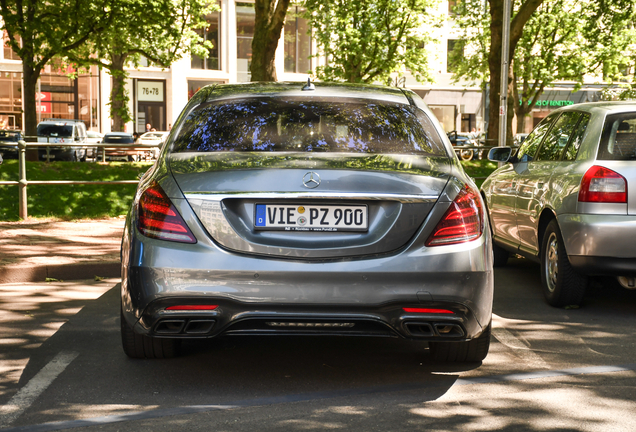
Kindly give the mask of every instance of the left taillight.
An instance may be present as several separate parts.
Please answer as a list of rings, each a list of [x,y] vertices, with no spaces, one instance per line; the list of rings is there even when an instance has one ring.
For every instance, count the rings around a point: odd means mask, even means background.
[[[484,222],[480,198],[477,192],[466,185],[458,194],[427,240],[426,246],[434,246],[447,245],[468,242],[476,239],[480,237],[483,231]]]
[[[141,233],[148,237],[175,242],[190,243],[196,243],[196,239],[188,227],[183,219],[158,183],[152,182],[148,188],[142,193],[138,203],[138,228]]]

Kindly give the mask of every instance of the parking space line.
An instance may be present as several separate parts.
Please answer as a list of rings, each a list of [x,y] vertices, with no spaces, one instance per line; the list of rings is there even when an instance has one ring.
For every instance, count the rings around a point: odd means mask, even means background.
[[[0,428],[7,427],[17,419],[48,387],[65,369],[79,354],[76,352],[61,352],[43,368],[23,387],[14,395],[8,403],[0,408]]]
[[[533,367],[544,368],[549,368],[549,365],[536,353],[508,330],[504,326],[505,319],[493,313],[493,327],[492,331],[493,335],[498,341],[512,350],[519,357]]]

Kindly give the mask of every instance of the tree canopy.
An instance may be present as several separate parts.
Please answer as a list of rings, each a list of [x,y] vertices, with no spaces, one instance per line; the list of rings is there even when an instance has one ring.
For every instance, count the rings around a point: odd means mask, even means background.
[[[304,0],[303,5],[307,10],[306,16],[310,22],[320,55],[327,58],[327,64],[316,68],[315,73],[319,79],[333,81],[343,81],[357,83],[387,82],[392,73],[408,69],[420,81],[432,81],[428,66],[426,44],[432,43],[431,30],[441,24],[441,19],[434,15],[436,0]]]
[[[24,92],[23,96],[25,115],[25,132],[28,137],[36,135],[37,120],[36,105],[36,86],[42,70],[49,61],[83,45],[90,37],[112,25],[112,12],[117,9],[119,0],[61,0],[51,1],[29,0],[0,0],[0,12],[2,16],[2,29],[7,32],[9,45],[22,60]]]
[[[634,18],[634,5],[628,0],[609,0],[601,3],[591,0],[542,0],[537,3],[521,2],[513,1],[513,18],[511,24],[510,62],[508,96],[508,139],[511,138],[513,113],[517,114],[518,128],[523,126],[524,118],[547,86],[556,81],[567,80],[582,83],[585,75],[597,73],[608,80],[617,79],[633,51],[628,49],[629,44],[634,42],[634,32],[631,24]],[[498,121],[501,44],[501,13],[494,12],[495,2],[499,5],[503,0],[491,0],[487,10],[480,0],[464,0],[456,10],[456,20],[465,48],[464,52],[457,50],[452,54],[456,76],[490,83],[490,98],[488,139],[497,138]],[[532,14],[527,13],[531,6],[536,8]],[[526,15],[519,17],[525,5]]]
[[[81,65],[95,64],[108,70],[113,78],[113,84],[110,97],[111,117],[114,121],[113,130],[118,131],[123,130],[123,125],[132,120],[128,107],[129,98],[125,88],[125,81],[129,75],[125,68],[130,65],[139,66],[142,58],[162,68],[167,68],[186,53],[190,52],[202,57],[207,57],[210,42],[205,40],[195,31],[207,26],[206,15],[219,8],[215,4],[205,0],[119,0],[119,7],[112,15],[112,24],[107,28],[93,34],[84,45],[68,53],[68,58]]]

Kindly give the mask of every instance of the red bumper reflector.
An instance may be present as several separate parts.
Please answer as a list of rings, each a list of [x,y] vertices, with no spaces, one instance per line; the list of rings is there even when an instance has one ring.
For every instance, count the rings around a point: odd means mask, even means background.
[[[424,308],[405,308],[407,307],[403,308],[404,311],[410,313],[424,313],[443,314],[454,314],[454,312],[449,310],[442,309]]]
[[[178,305],[174,306],[170,306],[164,310],[177,310],[181,311],[194,310],[214,310],[219,307],[217,306],[219,305]]]

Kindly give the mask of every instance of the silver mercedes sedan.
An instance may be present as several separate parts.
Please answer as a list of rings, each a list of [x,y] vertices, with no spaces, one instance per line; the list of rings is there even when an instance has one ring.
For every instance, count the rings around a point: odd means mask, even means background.
[[[178,119],[155,165],[142,178],[127,221],[122,244],[121,329],[124,352],[132,358],[164,358],[176,355],[181,340],[229,335],[318,335],[400,337],[425,341],[437,361],[482,361],[489,349],[493,295],[492,245],[483,202],[472,180],[464,172],[446,135],[420,97],[409,90],[365,85],[293,83],[249,84],[207,86],[192,98]]]
[[[540,263],[544,294],[549,304],[559,307],[581,304],[591,274],[615,276],[625,288],[636,289],[636,135],[636,104],[621,102],[600,102],[575,105],[556,110],[538,124],[516,153],[509,146],[492,149],[488,158],[505,164],[489,176],[482,186],[492,228],[495,266],[504,265],[510,254],[519,254]]]

